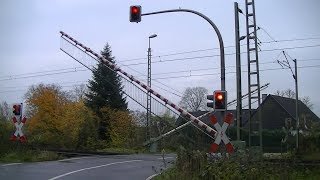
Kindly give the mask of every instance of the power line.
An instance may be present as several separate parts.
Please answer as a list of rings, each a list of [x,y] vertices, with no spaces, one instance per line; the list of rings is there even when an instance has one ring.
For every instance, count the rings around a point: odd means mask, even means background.
[[[287,39],[277,40],[277,44],[279,42],[287,42],[298,41],[313,40],[319,40],[320,38],[320,37],[311,37],[307,38],[301,38]],[[273,41],[262,41],[264,42],[260,42],[265,44],[268,43],[266,44],[271,43],[276,43]]]
[[[154,78],[157,79],[174,79],[178,78],[195,77],[207,76],[216,75],[220,75],[220,73],[208,73],[206,74],[185,75],[177,76],[168,77]],[[288,68],[270,68],[268,69],[263,69],[259,71],[267,71],[280,70],[284,70]],[[319,68],[320,66],[320,65],[310,65],[308,66],[301,66],[297,68]],[[24,91],[26,90],[15,90],[11,91],[7,90],[9,91],[0,91],[0,93],[11,92]],[[60,87],[71,87],[79,85],[82,85],[80,84],[75,84],[77,85],[63,86]],[[234,74],[237,72],[226,72],[226,74]],[[248,72],[246,71],[241,71],[244,72]]]
[[[217,50],[220,48],[209,48],[205,49],[201,49],[188,51],[184,51],[175,53],[172,53],[160,55],[155,55],[152,57],[156,58],[159,58],[169,56],[179,55],[183,54],[187,54],[199,52],[203,52],[215,50]],[[319,40],[320,38],[320,37],[310,37],[306,38],[301,38],[287,39],[277,40],[276,42],[274,41],[262,41],[260,42],[266,44],[271,43],[288,42],[297,41],[315,40]],[[118,62],[127,62],[132,61],[143,60],[148,59],[144,57],[142,58],[129,59],[120,61]],[[223,48],[229,48],[236,47],[233,45],[229,45],[231,46],[226,46]],[[241,46],[246,46],[246,44],[242,44]]]
[[[153,61],[152,63],[161,63],[166,62],[181,61],[186,60],[201,59],[215,57],[220,57],[220,55],[207,55],[205,56],[199,56],[191,57],[179,58],[164,60]],[[292,47],[280,48],[270,49],[262,50],[259,52],[265,52],[276,51],[288,49],[299,49],[304,48],[319,47],[320,45],[308,45],[304,46],[298,46]],[[147,64],[146,62],[142,62],[138,63],[135,63],[122,65],[125,66],[134,66],[138,65]],[[234,55],[237,53],[225,53],[225,56]],[[248,52],[242,52],[239,54],[245,54]]]
[[[91,71],[94,72],[94,70],[89,67],[85,64],[73,56],[71,55],[67,52],[61,48],[60,49],[76,61],[78,62],[85,67]],[[79,47],[75,46],[77,48],[81,51],[88,55],[90,57],[97,62],[99,63],[101,62],[94,57],[87,53],[81,49]],[[157,86],[158,87],[161,89],[173,94],[180,97],[182,96],[178,95],[177,94],[165,89],[161,87]],[[103,65],[112,71],[116,73],[118,73],[112,69],[104,64]],[[141,74],[143,74],[139,72],[129,67],[130,69],[135,71]],[[71,44],[72,44],[71,42],[65,39],[65,40]],[[92,68],[96,69],[95,67]],[[126,94],[125,91],[124,93]],[[173,89],[172,87],[171,89]]]
[[[7,93],[16,92],[25,91],[28,89],[21,89],[17,90],[12,90],[0,91],[0,93]],[[59,87],[70,87],[79,86],[83,84],[75,84],[74,85],[62,86]],[[23,87],[22,85],[21,87]],[[29,87],[28,85],[27,87]]]
[[[181,95],[183,94],[179,91],[161,82],[157,80],[153,80],[156,82],[166,87],[179,93],[181,94],[179,95],[177,94],[161,87],[156,85],[155,86],[163,90],[179,97],[183,97]],[[140,72],[130,67],[126,67],[141,75],[145,77],[147,77],[147,76]]]
[[[260,29],[264,31],[269,37],[271,39],[275,42],[279,42],[276,40],[274,40],[276,39],[272,37],[265,29],[260,26],[258,26],[258,31]]]
[[[181,92],[163,83],[157,80],[153,80],[155,81],[160,84],[161,84],[166,87],[171,89],[181,94],[182,94]],[[182,96],[168,90],[161,87],[157,85],[153,85],[163,90],[179,97],[183,97]],[[138,73],[139,74],[141,74],[141,76],[146,77],[148,77],[142,73],[138,71],[133,69],[134,68],[127,67],[130,69]],[[140,78],[139,80],[141,81]]]
[[[14,80],[17,79],[22,79],[36,77],[47,76],[52,75],[56,75],[70,73],[78,72],[83,71],[88,71],[86,70],[74,70],[70,71],[61,72],[53,73],[42,74],[27,76],[17,77],[13,77],[16,75],[8,76],[12,78],[0,79],[0,81]]]
[[[7,78],[5,79],[0,79],[0,81],[16,79],[18,79],[14,77],[17,76],[28,75],[44,73],[49,72],[57,72],[57,74],[61,73],[57,71],[71,70],[70,69],[74,71],[69,71],[61,72],[62,74],[76,71],[86,71],[88,70],[83,70],[81,69],[85,67],[71,67],[69,68],[57,69],[53,70],[43,71],[34,72],[21,74],[12,75],[4,76],[0,77],[1,78]],[[200,56],[190,57],[180,58],[165,60],[153,61],[152,63],[168,62],[173,61],[179,61],[186,60],[199,59],[206,58],[217,57],[221,55],[207,55],[205,56]],[[274,51],[288,49],[299,49],[304,48],[319,47],[320,45],[308,45],[304,46],[300,46],[281,48],[270,49],[264,50],[260,50],[265,52],[270,51]],[[138,65],[143,64],[147,64],[143,62],[144,63],[137,63],[124,65],[122,66]],[[224,55],[233,55],[236,53],[227,53]],[[241,52],[241,54],[247,53],[245,52]],[[124,61],[120,61],[120,63],[122,62]],[[320,36],[319,38],[316,39],[320,39]],[[311,38],[314,39],[316,38]],[[306,39],[308,39],[307,37]],[[33,77],[32,75],[31,77]]]
[[[52,70],[42,71],[27,73],[17,74],[13,76],[20,76],[27,75],[38,74],[43,73],[54,72],[68,70],[72,69],[76,71],[79,69],[80,69],[84,68],[82,67],[78,66],[80,67],[72,67],[68,68],[56,69]],[[13,75],[9,76],[11,75],[7,76],[3,76],[0,78],[4,78],[6,77],[11,78],[12,76]]]
[[[276,40],[274,40],[276,39],[272,37],[265,29],[260,26],[256,26],[259,28],[257,30],[261,29],[262,30],[266,33],[271,40],[275,42],[279,42]],[[240,13],[244,16],[251,22],[255,24],[257,23],[255,23],[249,18],[247,18],[245,14],[241,11]]]
[[[59,85],[63,84],[78,83],[82,83],[80,84],[75,84],[77,85],[81,85],[81,84],[89,82],[87,81],[69,81],[67,82],[59,82],[47,83],[50,84],[58,84]],[[21,88],[30,87],[30,85],[26,86],[18,86],[4,87],[0,87],[2,89],[8,89]]]
[[[46,76],[55,75],[70,73],[86,71],[89,71],[86,69],[82,70],[78,70],[66,71],[54,73],[49,73],[34,75],[30,76],[14,77],[17,75],[5,76],[8,77],[12,77],[10,78],[0,79],[0,81],[6,81],[11,80],[22,79],[36,77]],[[202,69],[188,70],[179,71],[171,72],[160,73],[156,74],[151,74],[153,75],[168,74],[172,74],[185,72],[202,71],[209,70],[220,69],[220,67],[215,67],[217,68],[206,68]],[[319,58],[315,58],[313,59],[307,59],[297,60],[300,61],[316,61],[320,60]],[[259,64],[266,64],[275,63],[275,61],[268,61],[270,62],[265,62]],[[234,67],[236,66],[229,66],[225,67],[228,68]],[[175,91],[177,92],[182,94],[182,93],[176,90]],[[70,69],[75,69],[73,68],[67,68]],[[54,71],[59,71],[57,70],[51,70]],[[247,66],[245,65],[240,65],[243,66]],[[137,72],[139,71],[133,70]],[[141,74],[143,73],[138,72]],[[33,74],[34,73],[29,73],[31,74]],[[131,68],[130,68],[130,69],[134,70]],[[29,74],[28,73],[24,73],[27,74]],[[44,72],[46,72],[45,70]],[[157,82],[159,82],[158,80]]]
[[[187,75],[174,76],[168,77],[164,77],[154,78],[157,79],[170,79],[181,78],[192,77],[207,76],[216,75],[220,75],[220,73],[207,73],[205,74],[197,74],[191,75],[193,74]],[[297,68],[316,68],[320,67],[320,65],[311,65],[309,66],[301,66]],[[267,71],[278,70],[287,69],[285,68],[272,68],[268,69],[263,69],[259,71]],[[234,74],[237,72],[226,72],[226,74]],[[246,71],[240,71],[243,72],[248,72]]]
[[[184,73],[190,73],[198,71],[204,71],[211,70],[220,69],[220,67],[216,67],[214,68],[210,68],[194,69],[187,70],[175,71],[167,72],[157,73],[151,74],[154,75],[160,75],[173,74],[186,72]],[[304,59],[300,60],[299,58],[299,62],[304,61],[319,61],[320,59],[320,58],[315,58],[317,59]],[[277,62],[275,61],[269,61],[267,62],[258,63],[261,65],[262,64],[272,64]],[[227,66],[226,68],[237,67],[235,66]],[[243,66],[248,66],[246,65],[240,65]]]

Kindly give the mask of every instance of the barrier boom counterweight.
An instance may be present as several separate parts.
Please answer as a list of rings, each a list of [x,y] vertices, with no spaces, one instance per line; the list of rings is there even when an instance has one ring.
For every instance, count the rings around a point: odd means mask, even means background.
[[[137,84],[148,92],[149,92],[174,109],[194,123],[195,125],[208,132],[208,134],[215,136],[217,131],[212,128],[204,123],[200,120],[189,113],[185,110],[176,105],[155,91],[129,74],[124,71],[119,67],[115,64],[109,61],[82,44],[67,34],[61,31],[60,32],[61,36],[66,38],[76,46],[78,46],[85,50],[86,52],[91,54],[94,56],[111,69],[120,73],[121,75],[126,77]]]

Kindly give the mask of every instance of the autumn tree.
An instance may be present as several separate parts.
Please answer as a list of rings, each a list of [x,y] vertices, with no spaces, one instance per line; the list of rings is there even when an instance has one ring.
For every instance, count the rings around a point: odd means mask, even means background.
[[[106,132],[110,135],[110,145],[113,147],[117,147],[124,148],[129,146],[131,138],[134,136],[134,120],[132,116],[130,115],[128,111],[121,110],[117,109],[113,109],[109,107],[105,107],[101,109],[102,119],[108,119],[106,120],[112,119],[109,124],[108,129]]]
[[[71,147],[77,149],[87,149],[94,150],[98,145],[97,141],[98,135],[96,130],[98,126],[98,122],[97,118],[93,114],[93,113],[89,108],[85,106],[83,100],[79,100],[79,101],[67,103],[64,107],[64,113],[60,116],[63,122],[61,127],[60,127],[65,140],[64,145],[66,147]]]
[[[180,106],[188,110],[189,111],[193,111],[206,110],[206,96],[208,92],[208,91],[206,88],[202,87],[188,87],[184,92],[181,100],[179,103]]]
[[[0,156],[10,151],[12,147],[10,142],[9,138],[14,130],[14,126],[11,120],[12,116],[12,114],[10,111],[9,105],[8,105],[5,101],[0,103]]]
[[[25,95],[29,119],[28,123],[26,124],[29,135],[29,142],[30,142],[36,145],[59,148],[77,148],[86,146],[98,136],[95,136],[96,130],[96,125],[93,114],[90,109],[85,106],[83,101],[74,102],[69,99],[70,96],[57,85],[50,85],[40,84],[36,86],[31,86]]]
[[[100,119],[98,134],[100,139],[106,140],[110,140],[110,135],[107,131],[111,121],[113,117],[110,117],[110,119],[102,118],[102,115],[100,111],[102,107],[108,107],[112,109],[123,110],[127,110],[127,103],[122,91],[123,88],[121,84],[121,79],[119,75],[114,71],[110,70],[107,66],[100,62],[97,68],[93,70],[93,75],[92,80],[89,81],[88,89],[88,93],[86,93],[86,105],[93,110]],[[102,56],[109,61],[115,63],[115,59],[112,55],[111,47],[107,44],[101,53]]]
[[[59,86],[55,85],[48,85],[40,84],[36,86],[34,85],[30,87],[25,95],[27,106],[27,114],[30,120],[28,121],[27,126],[28,131],[32,140],[36,141],[41,144],[46,145],[50,144],[54,146],[58,146],[61,145],[61,140],[63,139],[62,132],[63,125],[64,123],[60,115],[64,113],[64,108],[68,101],[66,96]]]
[[[0,103],[0,156],[10,151],[11,147],[10,145],[9,138],[12,133],[13,129],[14,131],[14,126],[12,122],[13,121],[10,121],[12,114],[11,112],[10,114],[10,109],[7,103],[5,101]]]

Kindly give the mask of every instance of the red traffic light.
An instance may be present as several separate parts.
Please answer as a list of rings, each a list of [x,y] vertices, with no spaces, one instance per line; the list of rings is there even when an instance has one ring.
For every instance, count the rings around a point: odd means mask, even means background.
[[[215,92],[214,90],[214,107],[215,111],[226,111],[227,109],[227,92],[225,91],[220,90],[216,90]]]
[[[141,21],[141,6],[137,5],[133,5],[135,6],[130,6],[130,22],[137,22],[137,23]]]
[[[139,10],[136,6],[132,6],[131,8],[131,12],[134,14],[136,14],[140,11]]]
[[[215,95],[216,99],[221,101],[222,100],[224,99],[223,95],[220,93],[216,93]]]
[[[14,115],[20,115],[21,113],[21,105],[13,105],[13,111]]]

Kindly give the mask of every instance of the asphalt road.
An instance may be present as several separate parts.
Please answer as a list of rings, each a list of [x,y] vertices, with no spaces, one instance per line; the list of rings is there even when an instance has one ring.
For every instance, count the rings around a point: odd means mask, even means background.
[[[22,163],[0,164],[0,179],[3,180],[63,180],[69,179],[86,180],[97,180],[101,179],[106,180],[143,180],[150,179],[154,174],[158,174],[163,169],[165,169],[164,161],[161,155],[145,155],[124,155],[102,156],[79,157],[61,160],[59,161],[52,161],[32,163]],[[170,166],[170,162],[175,161],[175,155],[171,154],[169,155],[165,155],[166,166]]]

